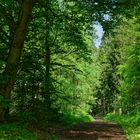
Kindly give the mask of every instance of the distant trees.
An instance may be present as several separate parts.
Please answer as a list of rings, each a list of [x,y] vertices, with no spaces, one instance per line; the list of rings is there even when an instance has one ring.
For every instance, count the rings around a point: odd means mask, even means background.
[[[127,113],[129,113],[134,110],[139,108],[140,101],[139,98],[139,64],[139,27],[138,18],[134,17],[130,19],[123,18],[121,24],[117,28],[113,29],[109,36],[105,36],[103,40],[102,46],[99,50],[97,57],[99,61],[96,67],[101,70],[100,71],[97,76],[97,80],[95,85],[96,89],[94,92],[96,96],[96,106],[93,107],[93,109],[96,113],[97,114],[106,114],[110,112]]]
[[[105,114],[111,112],[115,110],[114,106],[114,102],[115,98],[119,93],[118,86],[119,86],[120,78],[117,68],[120,62],[120,53],[119,51],[120,45],[115,38],[110,35],[108,37],[108,35],[104,37],[104,39],[101,48],[99,48],[97,57],[97,68],[101,70],[100,71],[98,74],[100,76],[97,76],[97,84],[95,85],[96,89],[94,92],[95,92],[96,102],[96,106],[94,107],[96,114]]]

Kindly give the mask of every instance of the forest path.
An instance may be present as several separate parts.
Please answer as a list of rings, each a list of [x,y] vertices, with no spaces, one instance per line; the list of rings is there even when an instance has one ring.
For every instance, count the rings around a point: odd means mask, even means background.
[[[103,121],[102,119],[98,117],[99,118],[95,118],[94,122],[90,123],[84,123],[76,126],[68,130],[59,131],[58,133],[56,132],[59,136],[60,140],[126,140],[123,129],[121,127],[114,123],[108,122]]]

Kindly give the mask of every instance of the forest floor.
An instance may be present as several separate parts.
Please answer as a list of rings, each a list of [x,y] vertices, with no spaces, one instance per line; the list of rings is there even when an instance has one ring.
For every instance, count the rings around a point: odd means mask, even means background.
[[[126,140],[123,129],[118,125],[114,123],[108,122],[103,121],[102,119],[98,117],[99,118],[95,118],[94,122],[90,123],[84,123],[77,125],[72,128],[66,129],[48,129],[46,133],[46,137],[44,134],[43,136],[45,137],[39,137],[38,136],[39,140]]]

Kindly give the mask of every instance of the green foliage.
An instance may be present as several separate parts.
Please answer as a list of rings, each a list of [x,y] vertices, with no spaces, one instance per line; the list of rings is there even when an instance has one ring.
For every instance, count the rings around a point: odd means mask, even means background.
[[[95,73],[97,73],[95,81],[96,81],[95,88],[95,90],[93,91],[96,98],[96,104],[97,105],[93,106],[94,114],[98,114],[102,115],[113,111],[114,109],[114,102],[115,98],[119,93],[118,87],[119,85],[120,80],[117,68],[120,62],[120,57],[119,48],[120,48],[119,44],[116,40],[115,38],[114,38],[110,35],[104,35],[104,40],[103,40],[101,48],[95,53],[97,53],[96,58],[97,59],[95,65],[97,67],[94,67],[95,71],[98,71]]]
[[[139,30],[140,24],[138,23],[136,18],[134,18],[129,21],[129,22],[124,19],[125,25],[123,25],[123,29],[119,30],[118,29],[118,33],[117,38],[123,38],[122,46],[120,50],[122,59],[121,63],[118,67],[118,72],[122,77],[121,85],[119,88],[119,89],[121,93],[121,97],[120,102],[122,102],[122,106],[123,112],[128,113],[130,110],[130,112],[134,109],[139,108],[140,99],[139,92],[140,91],[139,86],[140,88],[139,81],[140,81],[139,74],[140,76],[139,69],[140,69],[139,64],[140,51],[139,46],[139,39],[138,39],[140,36]],[[131,38],[131,42],[130,40]]]
[[[83,110],[85,113],[90,112],[91,108],[89,104],[91,103],[93,98],[92,91],[92,86],[89,80],[87,81],[88,78],[87,73],[92,77],[92,72],[88,70],[89,64],[85,61],[92,61],[91,56],[92,44],[91,35],[89,31],[90,22],[89,16],[87,12],[88,3],[83,1],[80,5],[76,2],[68,2],[62,1],[62,7],[55,1],[50,1],[49,8],[43,0],[43,4],[41,5],[37,4],[33,11],[33,17],[37,17],[31,21],[29,27],[29,31],[25,42],[20,64],[19,70],[15,87],[12,93],[13,105],[12,112],[19,114],[22,112],[32,112],[33,116],[38,120],[36,121],[41,123],[46,124],[48,118],[58,118],[57,114],[67,112],[74,112]],[[82,10],[80,13],[78,12],[81,8]],[[49,105],[51,109],[47,109]],[[38,19],[38,14],[40,16]],[[70,76],[73,75],[73,78]],[[50,51],[48,54],[48,50]]]
[[[18,124],[19,125],[15,124],[10,123],[6,124],[1,124],[0,127],[0,139],[3,140],[36,140],[35,135],[33,132],[27,129],[22,124],[22,126]]]
[[[82,112],[78,112],[80,113],[71,114],[73,113],[69,114],[71,113],[67,113],[60,115],[60,120],[59,120],[62,125],[72,126],[80,123],[87,122],[92,122],[93,120],[93,119],[89,114]]]

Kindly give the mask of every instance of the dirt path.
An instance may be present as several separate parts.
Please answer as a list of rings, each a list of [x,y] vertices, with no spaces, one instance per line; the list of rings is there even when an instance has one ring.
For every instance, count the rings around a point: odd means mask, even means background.
[[[60,138],[60,140],[126,140],[125,135],[124,137],[124,133],[121,127],[120,127],[116,124],[115,123],[105,122],[100,118],[96,118],[94,122],[92,123],[85,123],[74,127],[74,128],[67,130],[63,131],[59,131],[58,134]]]
[[[46,134],[46,131],[45,134],[43,138],[40,137],[38,140],[126,140],[123,130],[121,127],[114,123],[109,122],[105,122],[100,118],[95,118],[95,121],[91,123],[83,123],[74,127],[70,129],[49,129]],[[47,138],[48,134],[50,134],[50,135],[55,137],[53,138]]]

